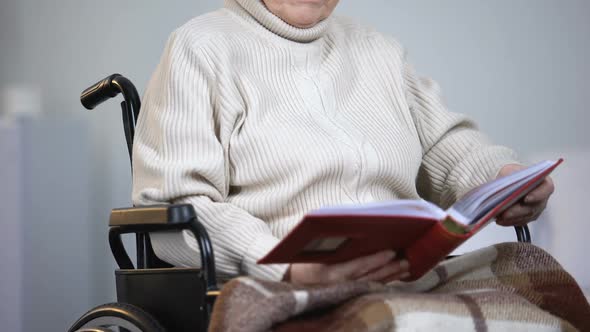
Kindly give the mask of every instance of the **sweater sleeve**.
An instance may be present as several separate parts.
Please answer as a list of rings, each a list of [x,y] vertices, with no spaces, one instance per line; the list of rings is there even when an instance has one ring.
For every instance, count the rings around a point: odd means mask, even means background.
[[[476,187],[495,178],[503,165],[516,162],[516,157],[513,151],[505,147],[492,144],[486,136],[479,131],[475,123],[465,115],[449,112],[443,101],[439,86],[431,79],[418,77],[411,65],[407,63],[404,55],[404,68],[403,72],[406,95],[410,109],[423,150],[423,157],[417,180],[418,190],[421,196],[438,204],[442,207],[448,207],[467,192]]]
[[[228,160],[229,142],[235,120],[231,114],[223,114],[215,105],[217,84],[210,58],[202,48],[204,41],[195,41],[191,35],[177,30],[169,40],[160,62],[146,90],[136,131],[133,154],[133,200],[136,205],[143,205],[188,203],[194,206],[199,221],[206,227],[213,244],[216,267],[220,278],[224,279],[243,274],[263,279],[280,280],[287,269],[285,265],[257,265],[256,261],[273,248],[279,241],[271,232],[266,223],[238,207],[226,202],[230,184]],[[154,250],[160,258],[178,266],[200,267],[197,243],[191,233],[186,231],[151,234]]]

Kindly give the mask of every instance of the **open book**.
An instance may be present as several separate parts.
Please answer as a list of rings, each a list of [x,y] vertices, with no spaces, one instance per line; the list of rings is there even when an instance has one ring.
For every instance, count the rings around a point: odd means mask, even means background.
[[[257,262],[260,264],[287,263],[335,263],[349,260],[391,248],[409,260],[411,277],[406,280],[415,280],[431,269],[456,248],[489,223],[499,214],[522,198],[542,182],[564,159],[557,161],[544,161],[482,185],[467,193],[446,211],[431,203],[424,200],[400,200],[357,205],[347,205],[323,208],[308,213],[303,219],[283,240],[264,257]]]

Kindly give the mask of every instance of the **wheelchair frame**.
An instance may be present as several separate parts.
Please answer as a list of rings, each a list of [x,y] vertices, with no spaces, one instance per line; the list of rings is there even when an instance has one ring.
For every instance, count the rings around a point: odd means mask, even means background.
[[[120,330],[136,332],[191,331],[206,331],[214,302],[219,290],[217,286],[213,248],[205,227],[198,221],[198,217],[193,207],[187,204],[112,209],[109,222],[109,243],[113,256],[119,267],[115,272],[117,295],[117,302],[99,306],[88,311],[70,327],[69,332],[108,332],[110,326],[117,326]],[[81,103],[87,109],[91,110],[107,100],[122,94],[124,99],[121,105],[125,137],[131,163],[135,128],[141,106],[140,97],[131,81],[119,74],[113,74],[98,82],[81,93]],[[155,256],[148,233],[171,230],[190,230],[197,240],[200,251],[201,269],[185,268],[176,268]],[[128,233],[136,234],[137,267],[134,266],[126,251],[120,236]],[[531,242],[530,233],[527,226],[515,226],[518,242]]]
[[[101,305],[87,312],[70,327],[69,332],[111,331],[106,327],[115,326],[130,331],[206,331],[214,300],[218,293],[213,249],[206,228],[199,222],[193,207],[187,204],[112,209],[109,222],[109,242],[112,253],[119,268],[115,272],[117,296],[117,303]],[[81,96],[82,105],[90,111],[103,102],[121,93],[125,99],[121,104],[124,129],[128,152],[131,163],[135,128],[141,105],[139,96],[135,87],[128,79],[118,74],[113,74],[85,90]],[[149,233],[170,230],[190,230],[197,240],[200,251],[201,269],[173,267],[156,256],[151,245]],[[136,237],[137,267],[134,266],[124,247],[121,236],[128,233],[134,233]]]

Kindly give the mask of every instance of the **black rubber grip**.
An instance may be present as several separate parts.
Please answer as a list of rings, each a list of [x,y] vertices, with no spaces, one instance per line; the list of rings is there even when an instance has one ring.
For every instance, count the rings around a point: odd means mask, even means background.
[[[91,110],[103,102],[118,95],[119,91],[116,86],[112,85],[113,80],[122,76],[119,74],[113,74],[98,82],[92,86],[83,91],[81,95],[80,100],[82,104],[86,109]]]

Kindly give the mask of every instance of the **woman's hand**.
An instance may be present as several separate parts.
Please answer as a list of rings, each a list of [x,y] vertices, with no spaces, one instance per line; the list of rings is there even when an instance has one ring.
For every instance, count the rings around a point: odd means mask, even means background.
[[[328,265],[322,264],[292,264],[285,276],[285,280],[298,284],[313,284],[330,283],[355,280],[364,281],[373,281],[385,283],[396,280],[403,279],[409,276],[409,263],[405,260],[396,260],[394,251],[389,250],[341,263]]]
[[[550,177],[546,177],[542,183],[518,202],[498,216],[496,222],[503,226],[512,226],[525,225],[530,222],[536,220],[544,210],[547,204],[549,198],[554,191],[554,185],[552,180]],[[507,164],[499,172],[498,177],[507,175],[524,168],[525,166],[514,164]]]

